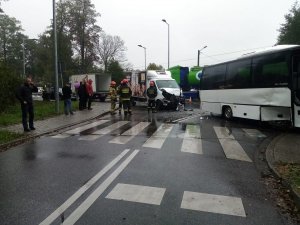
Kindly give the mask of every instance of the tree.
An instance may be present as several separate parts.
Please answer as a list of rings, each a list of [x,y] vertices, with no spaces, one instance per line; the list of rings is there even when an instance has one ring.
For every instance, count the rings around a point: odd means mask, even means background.
[[[101,60],[104,66],[104,71],[107,72],[108,68],[109,62],[114,61],[123,61],[125,57],[124,55],[124,51],[126,51],[126,46],[125,48],[124,41],[118,36],[112,36],[107,34],[103,32],[100,36],[98,46],[98,51],[99,57]]]
[[[96,45],[98,40],[101,29],[97,24],[96,26],[97,18],[101,15],[95,11],[95,6],[91,2],[91,0],[66,0],[60,5],[64,7],[61,13],[66,15],[59,18],[64,18],[62,26],[67,35],[70,39],[72,41],[74,53],[80,55],[81,73],[87,73],[88,68],[92,68],[94,63],[97,59],[96,49]]]
[[[1,2],[5,1],[9,1],[7,0],[0,0],[0,13],[3,13],[4,12],[2,8],[1,7]]]
[[[124,77],[124,71],[122,67],[121,66],[118,61],[113,61],[115,60],[111,61],[110,62],[108,65],[108,69],[107,73],[108,71],[112,76],[112,80],[113,80],[118,83],[120,83],[120,82]]]
[[[23,40],[27,38],[27,37],[22,34],[21,31],[23,31],[19,21],[14,18],[4,14],[0,14],[0,31],[1,29],[0,36],[0,59],[4,64],[6,66],[9,68],[13,68],[15,72],[22,74],[23,68]]]
[[[300,24],[300,8],[298,4],[298,2],[296,2],[292,7],[292,8],[288,14],[286,15],[285,16],[285,23],[281,25],[280,29],[279,30],[280,33],[278,39],[278,44],[300,44],[300,28],[299,30]]]
[[[157,65],[154,63],[150,63],[147,68],[147,70],[163,70],[164,69],[162,65]]]

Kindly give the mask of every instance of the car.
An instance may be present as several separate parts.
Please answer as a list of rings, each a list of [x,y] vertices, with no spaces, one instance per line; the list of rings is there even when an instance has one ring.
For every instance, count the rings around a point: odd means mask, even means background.
[[[42,97],[44,101],[56,100],[55,99],[55,88],[53,87],[49,87],[51,88],[45,88],[43,92],[42,93]],[[62,100],[62,96],[63,98],[61,87],[59,90],[59,100]]]

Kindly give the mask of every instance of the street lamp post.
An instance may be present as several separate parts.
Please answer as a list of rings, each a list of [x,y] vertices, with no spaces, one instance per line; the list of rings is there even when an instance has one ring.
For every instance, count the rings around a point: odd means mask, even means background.
[[[138,47],[140,47],[144,49],[145,61],[145,72],[147,68],[146,65],[147,65],[146,62],[146,47],[142,46],[143,45],[138,45]]]
[[[161,20],[168,25],[168,68],[169,70],[170,62],[170,34],[169,23],[166,23],[168,22],[164,19]]]
[[[54,48],[54,53],[55,75],[55,91],[56,109],[56,113],[59,113],[59,93],[58,76],[58,71],[57,48],[57,40],[56,23],[56,13],[55,0],[53,0],[53,24]]]
[[[204,46],[202,49],[198,50],[198,58],[197,65],[199,68],[200,64],[200,57],[201,51],[207,47],[208,46]]]

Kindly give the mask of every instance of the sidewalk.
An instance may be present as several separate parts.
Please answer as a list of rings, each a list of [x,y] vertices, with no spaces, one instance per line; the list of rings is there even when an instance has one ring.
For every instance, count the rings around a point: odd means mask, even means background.
[[[0,145],[0,149],[5,148],[10,145],[14,145],[14,143],[19,143],[27,139],[38,137],[48,133],[74,125],[82,123],[86,121],[94,119],[100,116],[109,112],[110,110],[110,102],[92,102],[92,110],[75,111],[73,115],[66,116],[64,114],[47,119],[43,120],[34,121],[34,125],[37,130],[29,132],[24,138],[6,144]],[[18,124],[10,126],[0,128],[2,130],[6,130],[19,133],[23,133],[23,128],[22,124]],[[61,108],[60,111],[64,111]]]
[[[277,177],[283,179],[283,184],[287,186],[292,192],[292,196],[299,209],[300,207],[300,195],[295,191],[297,187],[291,187],[288,181],[283,178],[278,168],[278,165],[291,164],[300,164],[300,134],[294,133],[285,133],[287,134],[282,134],[273,139],[269,145],[266,150],[266,159],[269,166],[273,171]]]

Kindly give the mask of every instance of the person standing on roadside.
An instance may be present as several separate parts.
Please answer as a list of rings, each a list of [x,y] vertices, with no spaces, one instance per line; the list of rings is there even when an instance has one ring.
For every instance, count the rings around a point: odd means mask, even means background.
[[[151,109],[153,113],[156,113],[156,110],[155,99],[157,96],[157,90],[155,86],[154,81],[150,81],[149,86],[149,87],[146,92],[148,99],[148,113],[149,113]]]
[[[34,113],[33,102],[32,93],[34,92],[38,92],[38,88],[35,86],[30,77],[26,77],[24,84],[18,89],[17,93],[17,97],[20,102],[21,106],[22,114],[22,122],[24,130],[24,132],[28,132],[31,130],[35,130],[34,124],[33,119],[34,121]],[[29,121],[27,121],[27,113],[29,116]]]
[[[121,98],[124,111],[124,115],[130,114],[130,115],[132,114],[131,109],[130,99],[132,94],[132,92],[129,86],[128,85],[128,80],[126,79],[124,79],[120,88],[119,91],[120,98]]]
[[[109,90],[109,94],[111,98],[111,115],[115,114],[115,110],[117,99],[117,94],[116,83],[115,81],[111,81],[111,84]]]
[[[63,96],[64,102],[64,109],[65,115],[69,115],[69,114],[73,115],[72,106],[71,98],[72,92],[70,85],[70,83],[66,83],[64,87],[62,89]]]
[[[87,96],[86,83],[86,78],[84,78],[80,84],[79,88],[78,88],[79,104],[79,110],[83,110],[86,109]]]
[[[93,89],[92,85],[93,81],[90,79],[89,79],[86,84],[86,88],[87,96],[88,104],[87,102],[88,106],[88,110],[92,110],[91,106],[93,95]]]

